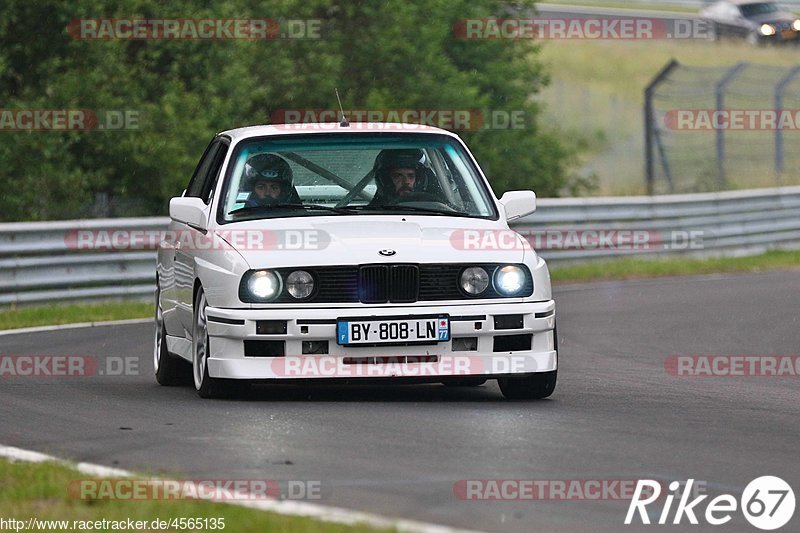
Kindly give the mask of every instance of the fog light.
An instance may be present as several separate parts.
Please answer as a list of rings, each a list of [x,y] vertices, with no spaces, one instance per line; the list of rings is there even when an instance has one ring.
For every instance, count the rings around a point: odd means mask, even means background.
[[[465,337],[461,338],[454,338],[452,341],[452,351],[456,352],[471,351],[476,351],[477,349],[478,340],[477,337]]]
[[[320,340],[316,341],[302,341],[302,354],[306,355],[315,354],[329,354],[329,345],[328,341]]]

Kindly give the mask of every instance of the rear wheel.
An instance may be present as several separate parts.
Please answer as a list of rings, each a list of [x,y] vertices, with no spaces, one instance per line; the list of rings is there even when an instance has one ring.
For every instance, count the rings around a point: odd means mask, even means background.
[[[188,365],[168,351],[166,343],[166,333],[164,325],[162,308],[160,298],[160,288],[157,283],[155,295],[156,302],[155,325],[154,348],[154,368],[156,380],[160,385],[168,386],[182,384],[188,381],[189,372]]]

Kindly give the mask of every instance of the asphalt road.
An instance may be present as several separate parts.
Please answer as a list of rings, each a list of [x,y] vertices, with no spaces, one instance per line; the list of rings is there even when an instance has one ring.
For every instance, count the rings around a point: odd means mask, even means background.
[[[786,272],[565,286],[556,289],[561,347],[559,385],[549,401],[505,402],[494,382],[475,389],[451,389],[439,385],[279,387],[259,388],[242,399],[201,401],[191,387],[159,387],[151,376],[151,325],[128,325],[0,337],[0,353],[7,355],[83,355],[97,357],[103,369],[110,358],[129,358],[140,366],[128,376],[0,377],[0,444],[31,449],[73,459],[140,471],[154,471],[195,479],[259,479],[321,481],[323,504],[486,531],[624,531],[629,530],[756,531],[738,511],[726,526],[649,526],[622,526],[629,500],[465,501],[454,496],[454,483],[468,479],[606,480],[702,480],[708,494],[739,493],[753,478],[770,474],[784,478],[800,497],[800,406],[799,377],[676,377],[665,371],[664,360],[672,354],[800,354],[800,271]],[[800,509],[785,530],[798,531]],[[661,505],[650,512],[658,518]]]

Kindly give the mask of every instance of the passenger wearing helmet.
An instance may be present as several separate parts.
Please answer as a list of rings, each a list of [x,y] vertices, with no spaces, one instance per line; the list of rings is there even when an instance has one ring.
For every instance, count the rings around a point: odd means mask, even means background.
[[[250,158],[245,165],[245,172],[246,186],[252,191],[245,202],[245,207],[256,206],[265,206],[278,204],[299,202],[292,185],[293,179],[292,170],[286,161],[277,155],[269,154],[260,154]]]
[[[405,197],[413,197],[415,192],[424,191],[427,180],[427,169],[425,165],[427,159],[423,151],[419,149],[387,149],[379,153],[374,165],[375,178],[377,187],[376,195],[369,204],[374,206],[397,203]]]

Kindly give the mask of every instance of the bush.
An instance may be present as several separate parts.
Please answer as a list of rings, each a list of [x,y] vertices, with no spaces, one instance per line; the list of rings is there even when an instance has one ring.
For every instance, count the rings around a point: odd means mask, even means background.
[[[535,188],[541,197],[557,195],[567,184],[566,167],[570,154],[554,136],[541,132],[537,124],[538,110],[530,97],[547,81],[538,58],[538,48],[528,41],[458,39],[452,30],[459,19],[516,16],[531,7],[529,2],[520,3],[510,15],[507,2],[488,0],[456,0],[408,1],[289,0],[268,5],[241,0],[223,2],[132,0],[86,0],[78,2],[7,0],[0,26],[0,91],[7,96],[4,109],[65,109],[130,110],[138,115],[138,129],[126,131],[48,132],[5,132],[0,151],[0,180],[6,193],[0,196],[1,220],[35,220],[112,215],[164,215],[168,200],[184,188],[206,144],[217,130],[268,122],[276,109],[329,109],[335,106],[334,86],[339,88],[346,109],[473,109],[524,112],[524,129],[466,131],[462,135],[487,170],[497,194],[516,188]],[[66,31],[72,19],[97,18],[226,18],[321,19],[321,39],[171,41],[77,40]]]

